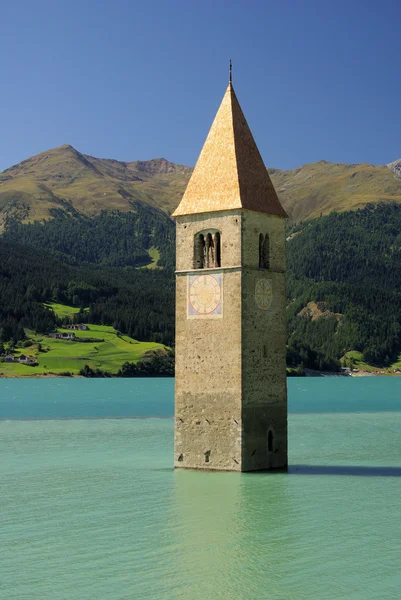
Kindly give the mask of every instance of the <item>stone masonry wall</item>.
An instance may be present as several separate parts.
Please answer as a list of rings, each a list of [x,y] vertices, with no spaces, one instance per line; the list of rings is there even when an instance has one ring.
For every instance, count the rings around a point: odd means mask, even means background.
[[[176,291],[176,375],[175,408],[175,467],[228,470],[241,470],[241,298],[239,292],[241,283],[240,258],[241,214],[216,213],[210,218],[200,215],[177,218],[177,268]],[[222,272],[223,282],[223,297],[222,316],[216,318],[204,317],[187,319],[188,293],[187,275],[191,273],[199,274]],[[210,228],[221,230],[221,268],[193,270],[193,248],[195,233]]]
[[[242,417],[243,424],[242,463],[243,470],[256,470],[283,467],[287,467],[287,399],[286,376],[286,325],[285,266],[285,219],[246,211],[242,224],[242,263],[243,267],[242,282]],[[256,281],[266,279],[271,283],[272,297],[271,305],[268,310],[260,310],[255,300],[255,291]],[[260,233],[268,233],[270,240],[270,265],[268,269],[260,269],[257,261],[258,255],[258,242]],[[270,429],[273,435],[273,450],[268,450],[268,434]]]
[[[285,363],[285,291],[284,282],[285,256],[284,219],[245,210],[177,217],[176,335],[175,446],[175,467],[229,470],[252,470],[287,466],[287,417]],[[187,275],[222,272],[223,284],[223,308],[221,317],[205,317],[187,318],[188,292]],[[195,233],[213,228],[221,231],[221,268],[193,270],[193,247]],[[262,311],[255,305],[255,279],[266,278],[271,281],[273,292],[272,306],[266,311]],[[270,269],[259,269],[259,232],[269,232],[271,249],[270,258]],[[268,434],[270,428],[274,434],[274,448],[268,451]]]

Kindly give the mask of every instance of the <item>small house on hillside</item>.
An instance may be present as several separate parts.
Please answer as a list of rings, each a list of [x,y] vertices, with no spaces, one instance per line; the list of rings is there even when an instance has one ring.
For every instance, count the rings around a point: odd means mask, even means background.
[[[64,332],[60,334],[61,339],[73,339],[75,338],[75,334],[73,333]]]
[[[57,339],[72,340],[76,339],[75,338],[75,334],[73,333],[65,332],[59,333],[61,332],[57,332],[55,333],[49,333],[48,336],[49,337]]]
[[[4,362],[14,362],[14,360],[15,360],[13,355],[9,354],[3,357]]]
[[[83,323],[79,324],[72,324],[64,325],[63,328],[72,330],[85,331],[89,329],[87,325]]]
[[[35,358],[31,356],[22,354],[18,359],[18,362],[24,364],[28,364],[33,365],[31,364],[36,364],[37,362]]]

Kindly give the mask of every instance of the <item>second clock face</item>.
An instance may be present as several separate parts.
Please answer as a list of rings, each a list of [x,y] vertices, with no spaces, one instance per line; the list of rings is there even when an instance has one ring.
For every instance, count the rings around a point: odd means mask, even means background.
[[[188,286],[188,312],[189,316],[221,316],[222,312],[221,308],[222,302],[222,286],[221,273],[217,273],[212,275],[207,274],[203,275],[189,277]]]
[[[257,279],[255,283],[255,302],[259,309],[264,310],[268,310],[271,306],[273,298],[272,287],[271,280],[267,279]]]

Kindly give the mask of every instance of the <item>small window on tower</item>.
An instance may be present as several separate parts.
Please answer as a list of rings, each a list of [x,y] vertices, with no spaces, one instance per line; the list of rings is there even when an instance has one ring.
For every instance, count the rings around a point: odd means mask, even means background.
[[[262,257],[263,239],[263,235],[262,232],[259,236],[259,268],[262,268]]]
[[[209,463],[210,461],[210,457],[211,451],[209,450],[207,451],[206,451],[204,455],[205,457],[205,463]]]
[[[268,450],[269,452],[273,452],[274,448],[274,436],[272,430],[270,429],[268,433]]]
[[[270,266],[270,242],[268,234],[264,235],[261,233],[259,237],[259,268],[268,269]]]

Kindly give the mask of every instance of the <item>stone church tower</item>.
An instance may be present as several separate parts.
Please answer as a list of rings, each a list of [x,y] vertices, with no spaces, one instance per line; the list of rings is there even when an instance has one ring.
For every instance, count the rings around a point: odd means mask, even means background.
[[[230,82],[183,197],[174,214],[177,227],[176,290],[175,462],[175,467],[218,470],[245,471],[282,468],[287,466],[286,318],[285,309],[285,212],[280,203],[233,89],[230,75]]]

